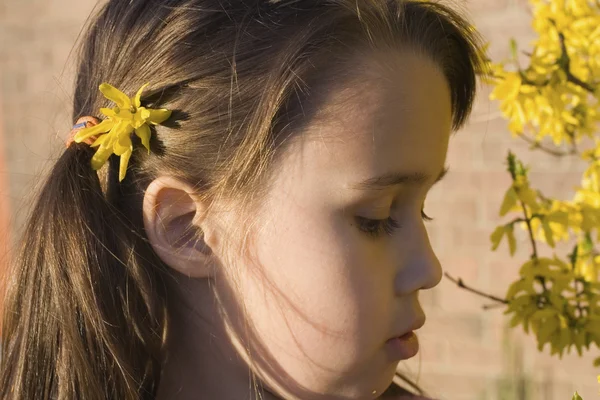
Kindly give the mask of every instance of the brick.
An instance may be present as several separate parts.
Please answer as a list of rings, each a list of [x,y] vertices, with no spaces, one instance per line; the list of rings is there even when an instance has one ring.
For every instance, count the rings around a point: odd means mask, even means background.
[[[493,12],[497,12],[505,9],[510,5],[509,0],[469,0],[464,2],[467,10],[473,13],[479,13],[486,12],[484,13]]]
[[[472,170],[473,156],[471,133],[470,131],[458,133],[450,139],[446,163],[448,164],[453,171],[460,171],[467,170],[467,171]]]
[[[408,371],[414,372],[431,370],[433,368],[438,368],[442,367],[451,361],[448,356],[448,342],[426,328],[427,324],[422,329],[417,332],[420,347],[419,354],[415,357],[402,363],[401,369]]]
[[[476,248],[489,249],[491,243],[489,238],[492,231],[488,229],[469,228],[466,223],[453,225],[448,227],[448,231],[452,234],[452,238],[451,238],[454,248],[462,249],[469,248]]]
[[[481,297],[464,289],[459,287],[448,279],[444,279],[444,283],[440,284],[439,293],[439,309],[450,314],[461,313],[471,313],[476,315],[482,311],[482,305],[490,302]],[[479,284],[479,280],[463,278],[465,274],[459,273],[461,274],[450,274],[455,278],[461,277],[467,286],[480,290],[484,290],[483,285]]]

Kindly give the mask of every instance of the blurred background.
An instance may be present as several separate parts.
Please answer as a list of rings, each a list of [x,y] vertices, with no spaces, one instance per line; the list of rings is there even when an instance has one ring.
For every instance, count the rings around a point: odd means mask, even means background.
[[[0,0],[0,225],[0,263],[6,264],[8,251],[18,237],[40,179],[64,149],[64,142],[74,122],[71,118],[72,94],[76,55],[72,52],[83,24],[97,5],[95,0]],[[448,163],[451,169],[448,177],[434,188],[426,203],[426,213],[435,218],[429,225],[431,240],[446,272],[487,293],[504,296],[508,283],[514,281],[522,260],[528,257],[526,245],[511,259],[504,242],[496,253],[491,251],[489,236],[499,222],[498,212],[503,196],[511,181],[504,164],[509,147],[525,162],[532,165],[531,180],[543,193],[563,199],[570,198],[585,166],[574,157],[555,158],[540,152],[529,152],[526,143],[512,139],[496,103],[487,99],[491,89],[481,83],[477,102],[469,124],[451,139]],[[484,299],[467,292],[445,278],[438,287],[421,295],[429,318],[420,336],[422,347],[420,355],[400,367],[418,377],[418,381],[435,398],[465,400],[527,399],[570,400],[576,389],[585,400],[598,398],[600,389],[596,379],[599,370],[592,366],[593,354],[582,357],[567,355],[562,360],[537,351],[533,338],[507,328],[507,320],[500,309],[483,310]],[[514,37],[524,51],[533,37],[529,4],[524,0],[456,0],[451,3],[467,14],[490,43],[489,54],[495,62],[509,56],[509,38]],[[518,240],[525,242],[524,236],[517,236]]]

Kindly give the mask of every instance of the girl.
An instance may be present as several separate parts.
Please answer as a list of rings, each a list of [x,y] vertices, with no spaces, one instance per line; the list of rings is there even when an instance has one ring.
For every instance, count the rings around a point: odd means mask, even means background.
[[[429,243],[423,220],[428,218],[422,208],[428,191],[444,174],[449,135],[465,123],[474,100],[477,73],[482,70],[481,38],[462,17],[442,4],[410,0],[109,0],[99,11],[84,36],[74,98],[74,120],[86,122],[86,128],[77,132],[49,175],[33,209],[10,280],[3,323],[1,389],[2,399],[351,399],[404,398],[409,392],[392,385],[398,363],[415,355],[419,349],[415,331],[426,322],[417,294],[438,284],[442,271]]]

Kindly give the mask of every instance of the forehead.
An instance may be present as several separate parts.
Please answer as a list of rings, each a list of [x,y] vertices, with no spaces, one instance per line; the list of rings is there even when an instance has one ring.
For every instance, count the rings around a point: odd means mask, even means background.
[[[452,120],[449,88],[442,71],[428,59],[411,53],[400,54],[382,53],[361,61],[356,78],[340,89],[330,91],[314,121],[308,125],[299,142],[294,144],[302,147],[301,152],[291,149],[290,156],[296,159],[296,168],[286,173],[294,177],[294,185],[313,185],[312,190],[335,192],[348,189],[355,183],[386,172],[424,173],[436,176],[444,165]]]

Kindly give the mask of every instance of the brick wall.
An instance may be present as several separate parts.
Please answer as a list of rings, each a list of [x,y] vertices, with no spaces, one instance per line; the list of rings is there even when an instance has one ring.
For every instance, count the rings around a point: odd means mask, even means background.
[[[10,228],[9,219],[9,201],[7,171],[8,171],[5,154],[4,135],[2,129],[2,110],[0,106],[0,277],[2,271],[7,271],[7,267],[9,259]],[[0,309],[2,306],[2,294],[5,288],[2,282],[5,282],[0,278]],[[2,97],[0,91],[0,104],[2,104]]]
[[[94,6],[94,0],[5,0],[0,3],[0,37],[5,38],[0,54],[2,114],[0,129],[4,136],[6,167],[0,166],[0,200],[10,201],[12,230],[17,235],[30,205],[28,194],[62,148],[64,139],[71,125],[70,114],[74,57],[69,53],[85,19]],[[596,371],[591,367],[591,357],[566,356],[563,361],[538,353],[531,338],[505,329],[505,321],[500,310],[481,311],[484,301],[455,287],[449,280],[443,280],[439,287],[422,295],[428,314],[428,322],[421,333],[422,347],[421,356],[404,364],[402,368],[419,374],[421,383],[440,399],[473,400],[519,399],[519,387],[535,392],[528,399],[567,400],[577,388],[586,400],[597,397]],[[570,196],[565,190],[575,184],[583,166],[569,158],[557,159],[538,153],[530,153],[524,144],[511,140],[495,103],[487,100],[488,88],[482,86],[471,122],[451,140],[449,159],[451,171],[447,179],[435,188],[426,204],[427,212],[436,219],[429,224],[432,242],[446,271],[487,292],[503,295],[506,285],[517,273],[519,262],[528,256],[527,242],[523,236],[519,241],[520,251],[512,260],[503,244],[497,253],[489,250],[489,234],[499,222],[497,213],[503,192],[510,183],[503,164],[508,147],[536,167],[531,177],[534,183],[549,195]],[[525,0],[460,0],[452,3],[471,15],[477,26],[491,43],[491,56],[497,60],[508,56],[508,40],[512,35],[525,47],[534,36],[530,28],[530,15]],[[8,179],[8,190],[2,186],[2,179]]]

